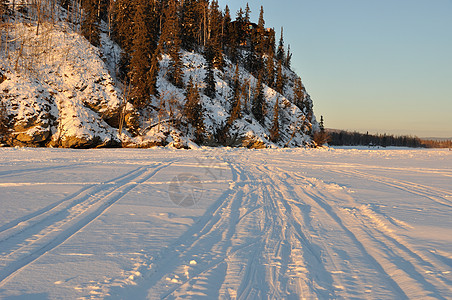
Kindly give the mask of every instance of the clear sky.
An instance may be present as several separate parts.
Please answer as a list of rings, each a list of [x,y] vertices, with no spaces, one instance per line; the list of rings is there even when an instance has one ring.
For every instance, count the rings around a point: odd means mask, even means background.
[[[280,27],[284,26],[284,38],[286,45],[290,43],[293,54],[292,67],[301,77],[314,102],[316,117],[325,116],[325,127],[375,133],[408,134],[423,137],[452,137],[452,0],[297,0],[231,1],[219,0],[220,7],[230,6],[233,19],[240,7],[245,8],[247,1],[252,11],[252,19],[257,22],[260,6],[264,5],[264,14],[267,27],[274,27],[279,35]]]

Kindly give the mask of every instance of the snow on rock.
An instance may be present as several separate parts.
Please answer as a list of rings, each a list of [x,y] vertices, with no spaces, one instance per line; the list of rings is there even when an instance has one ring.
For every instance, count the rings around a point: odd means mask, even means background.
[[[115,75],[122,50],[105,33],[101,33],[101,46],[97,48],[63,22],[41,24],[38,35],[36,25],[23,22],[12,24],[7,37],[12,41],[8,47],[8,53],[2,52],[0,56],[0,99],[6,108],[10,131],[5,142],[12,146],[41,146],[83,148],[106,146],[142,147],[165,146],[180,148],[193,148],[195,139],[194,130],[184,117],[185,90],[172,85],[168,79],[171,58],[166,54],[161,57],[159,74],[157,82],[159,97],[153,97],[151,103],[145,108],[137,109],[127,103],[124,113],[124,125],[120,134],[120,112],[124,100],[121,84]],[[226,57],[224,70],[214,70],[216,85],[216,97],[210,98],[203,94],[207,63],[200,53],[182,51],[183,72],[184,84],[192,79],[199,89],[205,125],[204,145],[242,146],[250,148],[313,146],[311,135],[319,128],[313,115],[301,110],[293,102],[293,83],[298,77],[293,71],[283,68],[287,83],[283,95],[264,85],[264,95],[267,113],[261,125],[250,112],[257,79],[240,65],[238,73],[241,81],[246,87],[242,97],[242,116],[230,124],[227,135],[223,132],[232,108],[232,86],[236,68]],[[273,124],[273,111],[276,101],[279,101],[280,139],[273,143],[270,139],[270,130]],[[312,106],[311,98],[306,93],[304,101]]]
[[[72,32],[70,28],[47,24],[42,24],[40,34],[36,35],[36,27],[30,24],[16,23],[9,33],[9,38],[16,41],[11,47],[11,58],[1,57],[0,68],[6,79],[0,85],[0,99],[6,104],[12,130],[9,140],[10,145],[29,146],[55,146],[81,148],[119,144],[121,140],[117,129],[119,117],[119,108],[122,100],[120,93],[99,54],[99,50],[91,45],[77,33]]]

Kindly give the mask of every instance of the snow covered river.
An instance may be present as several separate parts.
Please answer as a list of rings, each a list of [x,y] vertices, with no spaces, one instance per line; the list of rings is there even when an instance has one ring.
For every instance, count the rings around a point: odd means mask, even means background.
[[[452,299],[452,151],[417,149],[271,149],[267,150],[223,149],[180,150],[164,149],[95,149],[91,150],[0,148],[0,299],[9,299],[341,299]]]

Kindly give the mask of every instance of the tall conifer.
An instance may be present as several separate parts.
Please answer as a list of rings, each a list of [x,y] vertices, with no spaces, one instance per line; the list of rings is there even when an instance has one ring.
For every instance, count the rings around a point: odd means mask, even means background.
[[[100,19],[98,13],[98,1],[94,0],[84,0],[82,3],[83,12],[83,16],[82,20],[81,29],[82,34],[92,45],[97,46],[100,44],[100,29],[99,31]]]
[[[272,127],[270,130],[270,139],[273,141],[271,142],[276,142],[279,140],[280,136],[279,114],[279,99],[278,97],[275,103],[273,115],[273,120]]]
[[[258,81],[255,88],[254,97],[252,105],[252,112],[257,121],[262,125],[264,125],[264,119],[266,112],[266,108],[263,88],[264,90],[262,79],[262,74],[260,74],[258,78]]]
[[[306,113],[306,108],[304,99],[305,97],[304,86],[303,88],[302,82],[300,78],[297,78],[295,81],[293,92],[294,92],[294,104],[304,113]]]
[[[173,84],[178,87],[183,87],[182,74],[182,62],[180,50],[181,50],[180,27],[179,18],[177,12],[177,4],[176,0],[169,0],[168,4],[164,11],[164,15],[165,19],[159,41],[159,48],[161,52],[169,54],[172,60],[170,68],[170,79]]]
[[[281,33],[280,38],[276,55],[276,59],[281,62],[284,62],[285,56],[284,46],[283,31],[283,27],[281,27]]]
[[[204,123],[203,110],[202,106],[200,102],[200,98],[199,91],[197,86],[193,84],[192,78],[190,77],[189,81],[186,88],[186,100],[184,108],[184,113],[188,123],[191,124],[194,129],[195,137],[195,143],[202,143],[204,140],[205,127]]]
[[[197,36],[200,30],[200,26],[199,21],[201,17],[200,13],[198,9],[198,4],[196,0],[184,0],[183,5],[182,3],[181,24],[182,32],[181,36],[182,42],[182,47],[189,51],[195,50],[197,43]]]
[[[140,0],[137,5],[136,11],[134,16],[133,41],[130,64],[130,76],[132,89],[131,92],[131,99],[135,106],[142,107],[149,102],[150,95],[147,74],[150,68],[150,61],[151,55],[150,50],[150,38],[147,26],[148,18],[146,14],[148,10],[147,1]]]
[[[277,71],[275,87],[276,91],[281,94],[283,93],[285,85],[285,79],[282,68],[282,62],[280,61],[278,61],[277,66]]]

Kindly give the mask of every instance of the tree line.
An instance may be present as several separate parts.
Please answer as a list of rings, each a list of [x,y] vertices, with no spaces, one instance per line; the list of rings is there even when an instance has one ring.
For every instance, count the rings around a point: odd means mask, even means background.
[[[257,78],[262,76],[261,83],[266,84],[280,92],[284,91],[285,81],[282,67],[290,68],[292,54],[289,47],[285,49],[282,29],[279,42],[276,47],[274,30],[265,28],[264,11],[261,6],[258,23],[252,23],[250,19],[251,11],[248,4],[245,9],[238,10],[234,21],[227,5],[224,10],[219,9],[218,1],[200,0],[117,0],[112,3],[107,0],[81,0],[84,13],[81,28],[82,33],[94,46],[99,44],[99,27],[102,20],[110,24],[111,35],[123,50],[119,67],[119,77],[124,81],[130,82],[132,88],[130,101],[138,107],[143,107],[149,102],[152,95],[157,95],[156,80],[159,66],[158,61],[164,53],[171,57],[169,79],[177,87],[183,88],[182,75],[181,49],[203,53],[207,63],[206,89],[202,92],[210,97],[214,97],[215,80],[213,74],[213,69],[224,70],[224,54],[235,64],[239,63]],[[61,0],[69,10],[71,0]]]
[[[331,130],[327,130],[328,136],[328,141],[329,145],[334,146],[379,146],[383,147],[392,146],[404,147],[423,148],[452,148],[452,140],[434,140],[422,139],[415,136],[402,135],[376,134],[370,134],[367,132],[366,134],[355,132]]]

